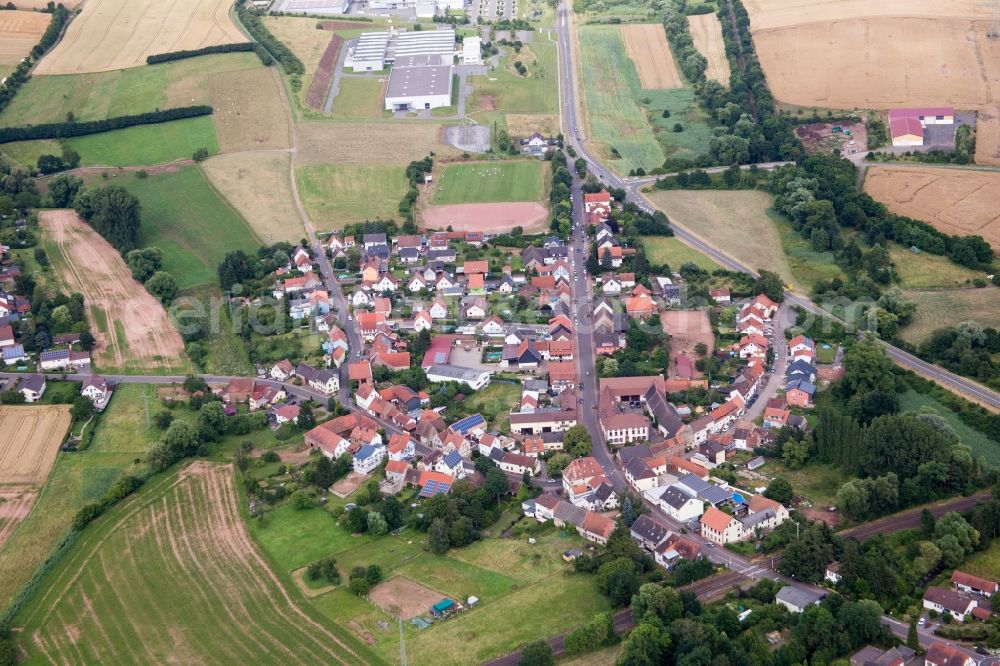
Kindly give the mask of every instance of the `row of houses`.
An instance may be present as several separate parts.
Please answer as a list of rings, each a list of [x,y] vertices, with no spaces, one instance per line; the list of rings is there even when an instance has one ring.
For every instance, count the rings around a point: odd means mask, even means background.
[[[541,524],[551,520],[556,527],[573,526],[582,537],[597,544],[606,545],[615,527],[614,520],[598,512],[587,509],[562,499],[551,493],[543,493],[540,497],[522,502],[522,511],[526,517],[533,518]]]

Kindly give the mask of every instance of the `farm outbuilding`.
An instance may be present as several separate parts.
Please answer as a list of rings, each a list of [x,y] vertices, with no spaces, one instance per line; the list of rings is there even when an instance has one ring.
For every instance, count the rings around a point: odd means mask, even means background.
[[[923,146],[925,141],[924,128],[928,125],[954,125],[954,109],[950,107],[928,107],[926,108],[903,108],[891,109],[888,114],[890,131],[894,146]]]

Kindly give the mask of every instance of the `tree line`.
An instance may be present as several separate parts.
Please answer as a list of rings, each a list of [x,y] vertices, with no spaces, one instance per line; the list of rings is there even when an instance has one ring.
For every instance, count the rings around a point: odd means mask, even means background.
[[[181,50],[149,55],[146,59],[147,64],[154,64],[195,57],[203,55],[221,53],[244,52],[254,51],[256,45],[252,42],[243,42],[241,43],[221,44],[190,50]]]
[[[265,14],[257,10],[247,8],[244,0],[237,4],[236,11],[240,21],[254,39],[266,49],[290,76],[299,77],[305,72],[304,65],[291,49],[273,35],[266,27],[261,19]]]
[[[41,139],[56,139],[100,133],[139,125],[154,124],[175,120],[190,118],[213,114],[213,107],[206,105],[194,105],[157,111],[119,116],[94,121],[71,121],[41,124],[22,127],[12,127],[0,128],[0,143]]]

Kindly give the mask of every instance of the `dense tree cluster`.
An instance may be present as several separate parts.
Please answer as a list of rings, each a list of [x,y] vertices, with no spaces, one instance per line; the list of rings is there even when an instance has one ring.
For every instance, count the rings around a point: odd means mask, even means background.
[[[551,217],[550,228],[564,236],[569,235],[572,225],[573,207],[570,189],[572,185],[573,177],[565,155],[562,151],[555,151],[547,154],[547,158],[551,160],[552,178],[552,185],[550,191],[550,203]]]
[[[32,317],[20,319],[12,324],[26,351],[30,353],[44,351],[52,345],[52,337],[59,334],[72,333],[80,333],[80,346],[89,351],[94,345],[94,339],[90,331],[84,308],[84,296],[78,292],[68,295],[37,284],[31,274],[23,273],[15,281],[15,291],[30,299]]]
[[[201,396],[200,400],[189,399],[188,408],[197,410],[197,417],[192,424],[185,420],[162,419],[163,424],[169,422],[162,440],[153,446],[147,455],[147,462],[152,470],[157,471],[165,469],[183,457],[207,454],[207,444],[220,441],[226,435],[244,435],[267,426],[267,418],[265,413],[260,411],[242,415],[226,416],[222,402],[210,394]],[[192,382],[191,386],[197,386],[198,382]]]
[[[236,285],[240,285],[244,294],[252,294],[273,284],[272,273],[279,268],[287,265],[294,250],[293,246],[286,242],[280,242],[272,245],[260,247],[255,256],[240,250],[228,252],[224,257],[217,270],[220,286],[223,291],[233,291]]]
[[[137,197],[120,186],[113,185],[99,188],[85,188],[79,191],[74,201],[74,210],[115,248],[121,252],[125,253],[137,248],[139,238],[141,206]]]
[[[952,371],[978,380],[996,389],[1000,389],[1000,363],[994,360],[1000,349],[1000,331],[992,327],[984,327],[976,321],[963,321],[954,326],[949,326],[937,329],[919,346],[918,351],[921,358],[938,364]]]

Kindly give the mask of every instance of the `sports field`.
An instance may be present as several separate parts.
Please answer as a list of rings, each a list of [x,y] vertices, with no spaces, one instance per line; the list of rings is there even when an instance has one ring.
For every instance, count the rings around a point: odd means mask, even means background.
[[[198,461],[175,473],[162,476],[89,528],[83,538],[45,581],[44,591],[17,617],[17,624],[24,627],[22,646],[35,659],[55,663],[127,663],[180,661],[204,663],[263,662],[275,659],[340,664],[376,663],[377,658],[342,630],[319,618],[272,570],[251,539],[242,520],[231,466]]]
[[[642,88],[650,90],[681,88],[683,84],[676,68],[670,48],[667,42],[663,24],[629,24],[619,27],[626,52],[636,68]]]
[[[6,74],[18,64],[22,58],[28,55],[48,26],[51,19],[51,14],[29,11],[8,10],[0,12],[0,65]]]
[[[100,369],[190,369],[183,360],[183,341],[171,323],[162,304],[134,280],[120,253],[71,210],[43,211],[41,221],[48,246],[54,249],[53,264],[70,291],[84,294],[88,317],[96,342],[93,354]]]
[[[163,251],[163,269],[172,274],[181,289],[207,284],[217,285],[217,267],[227,252],[237,249],[255,253],[261,243],[250,227],[237,211],[221,198],[198,167],[190,166],[169,172],[152,174],[146,178],[138,178],[133,174],[124,174],[114,179],[94,181],[100,183],[114,183],[122,186],[137,196],[142,206],[141,246],[158,246]]]
[[[203,56],[136,68],[99,73],[51,76],[34,76],[20,88],[17,95],[0,116],[0,126],[14,126],[65,121],[69,112],[78,120],[93,120],[183,106],[215,103],[211,95],[210,80],[225,73],[250,69],[265,70],[254,53],[229,53]]]
[[[977,321],[985,327],[1000,327],[1000,288],[990,286],[982,289],[928,290],[904,290],[903,294],[906,299],[917,303],[917,309],[911,323],[899,332],[902,338],[910,342],[917,343],[923,340],[938,328],[953,326],[962,321],[971,320]]]
[[[721,83],[728,86],[730,74],[729,62],[726,55],[720,20],[715,13],[688,16],[689,30],[696,48],[708,61],[708,67],[705,73],[707,78]]]
[[[223,0],[180,0],[170,3],[129,2],[125,0],[88,0],[79,16],[72,21],[63,38],[38,66],[36,74],[64,74],[107,71],[145,65],[146,55],[198,48],[212,45],[247,41],[245,37],[229,18],[230,3]]]
[[[22,406],[4,406],[0,407],[0,484],[41,484],[46,480],[54,462],[60,445],[71,422],[68,405]]]
[[[202,163],[202,167],[211,184],[241,213],[259,237],[268,243],[283,241],[296,242],[304,236],[304,229],[293,199],[290,182],[290,155],[283,151],[251,151],[218,155]]]
[[[381,165],[373,166],[314,165],[296,168],[295,175],[300,197],[309,216],[319,228],[341,228],[346,223],[378,218],[389,219],[398,216],[398,205],[409,187],[402,167]]]
[[[431,203],[437,205],[518,201],[539,201],[543,198],[545,163],[538,160],[525,161],[484,162],[448,164],[435,177],[435,182],[431,184]]]
[[[869,167],[865,179],[865,190],[876,199],[886,204],[892,212],[928,222],[948,235],[979,235],[986,239],[996,251],[1000,251],[1000,173],[994,172],[926,166],[880,166]]]
[[[295,166],[318,165],[349,165],[366,166],[374,164],[406,166],[409,162],[422,159],[432,152],[439,158],[458,156],[462,152],[443,142],[443,125],[431,123],[386,123],[344,122],[330,123],[311,122],[297,124],[298,144]]]

